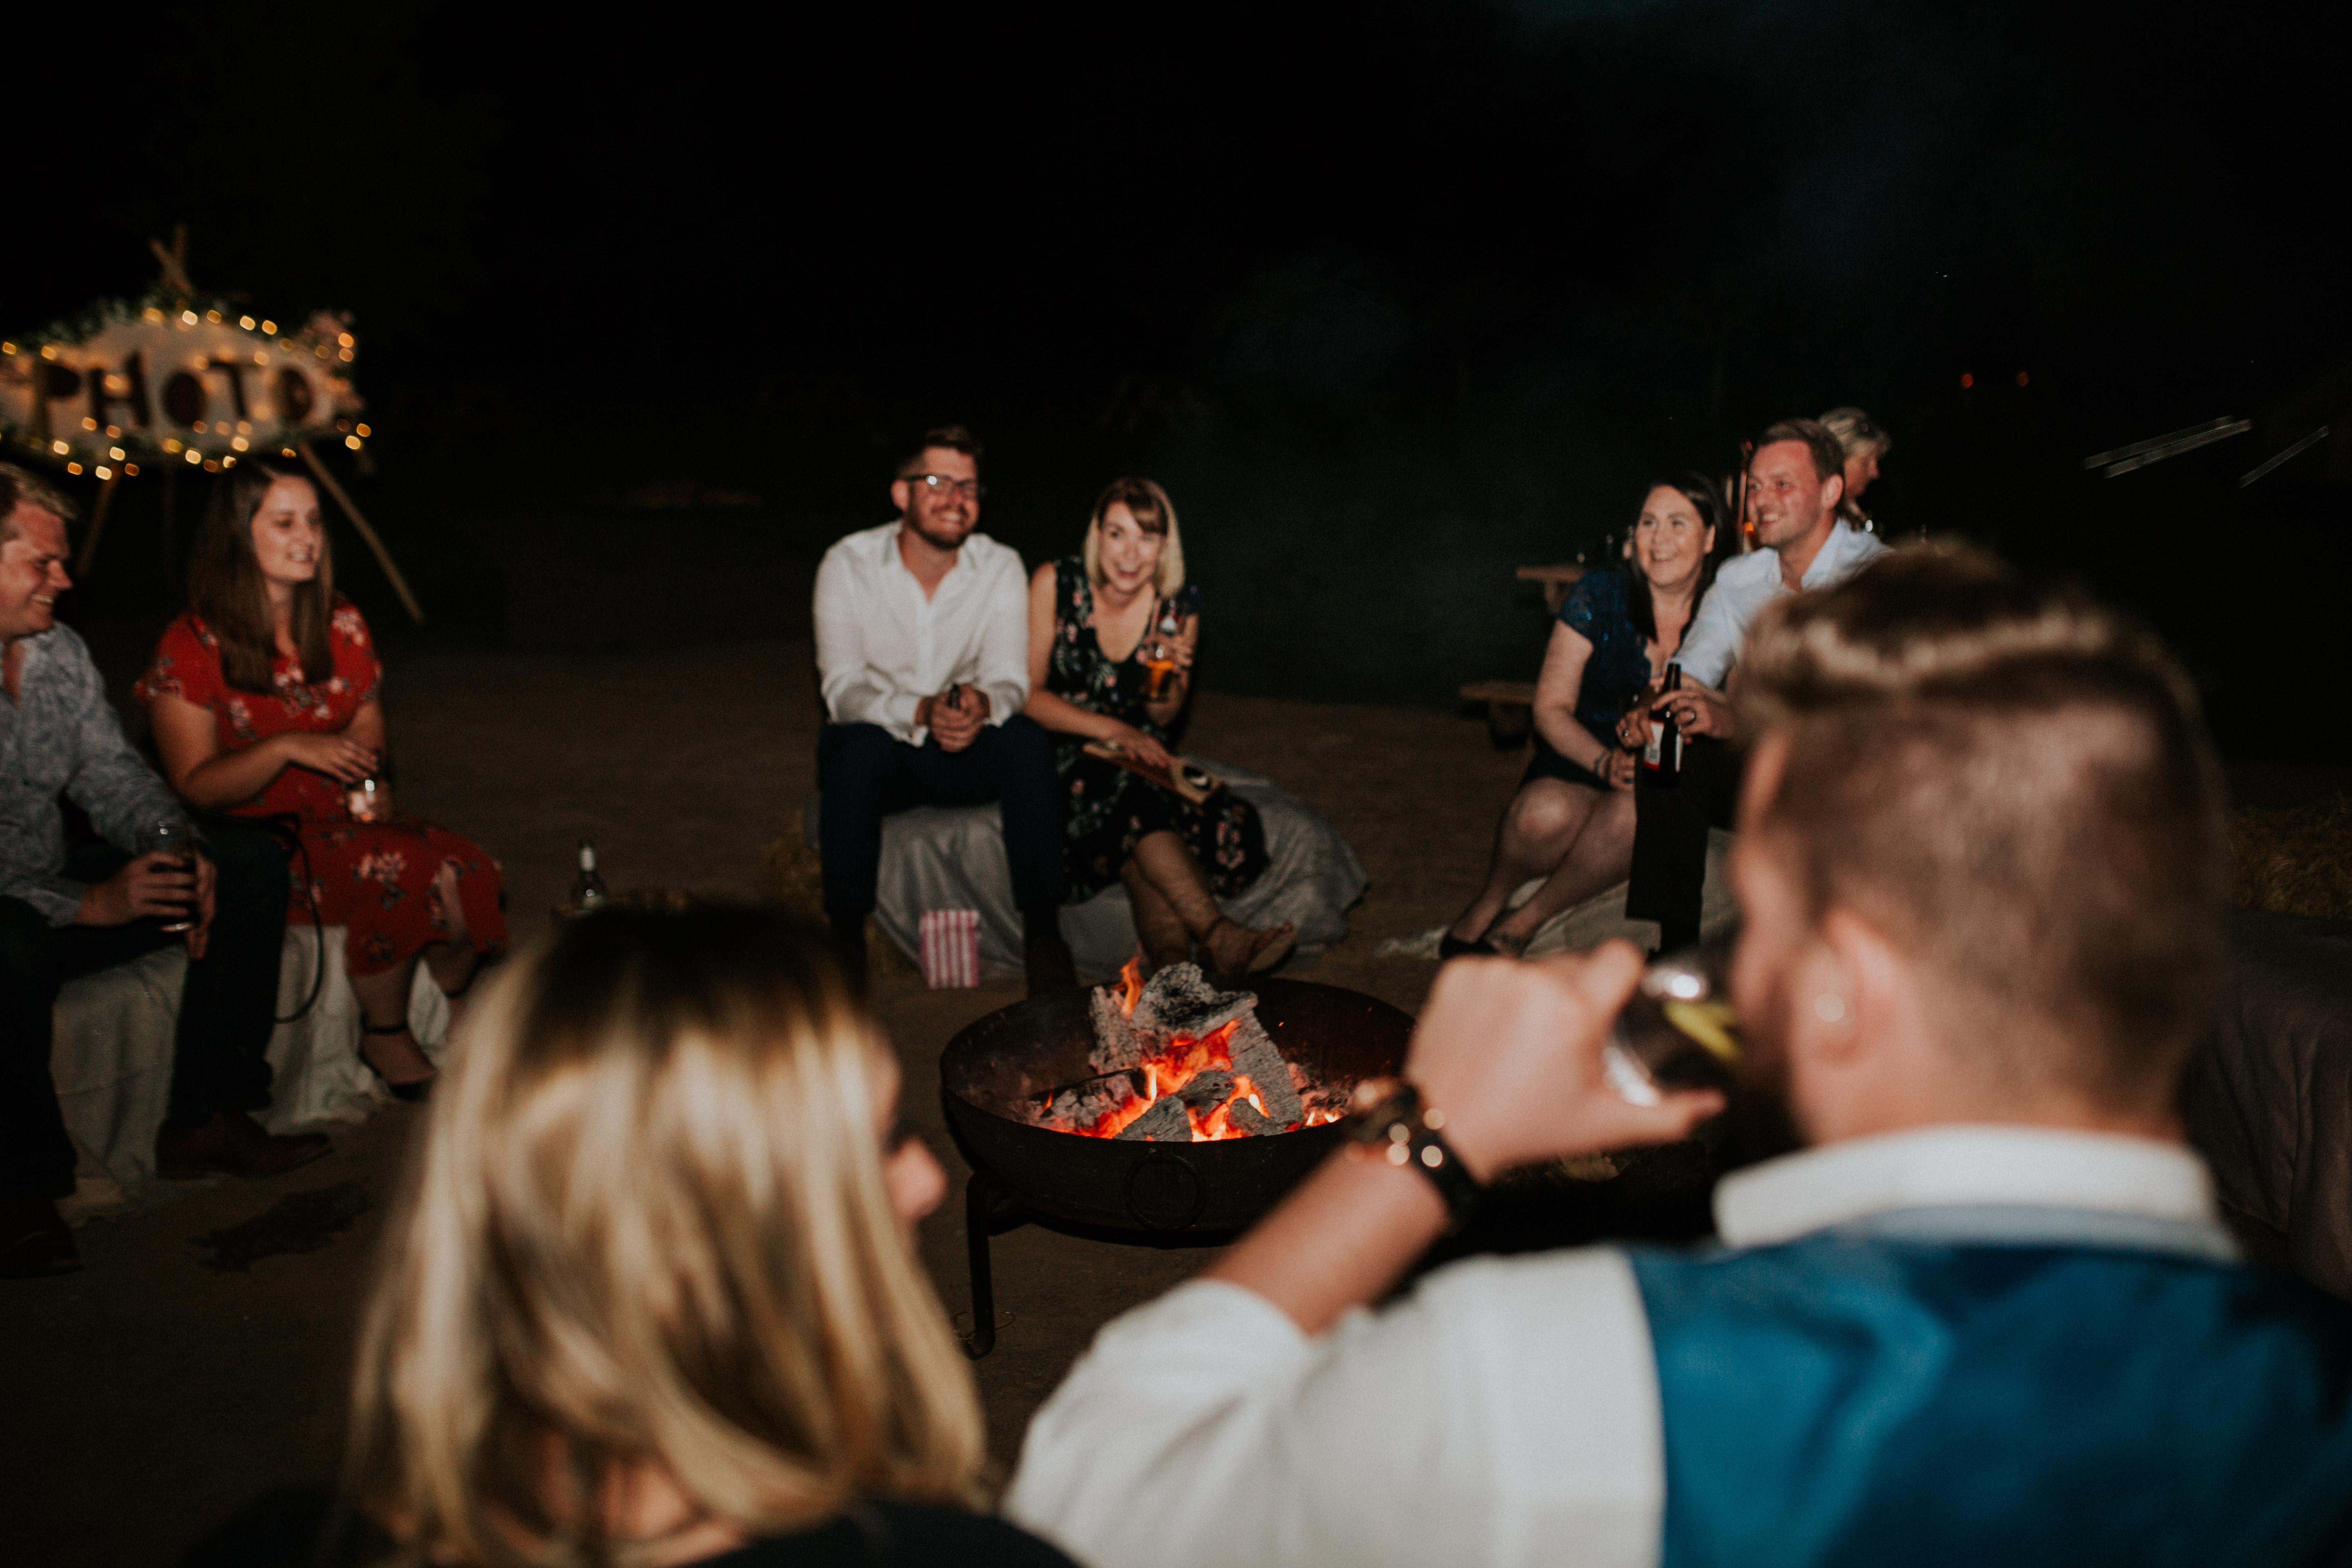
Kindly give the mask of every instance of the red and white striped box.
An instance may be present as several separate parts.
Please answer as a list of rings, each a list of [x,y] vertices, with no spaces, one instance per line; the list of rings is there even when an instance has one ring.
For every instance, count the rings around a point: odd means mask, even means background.
[[[975,987],[980,984],[979,937],[980,918],[977,910],[954,909],[925,910],[919,918],[920,963],[927,984],[931,989]]]

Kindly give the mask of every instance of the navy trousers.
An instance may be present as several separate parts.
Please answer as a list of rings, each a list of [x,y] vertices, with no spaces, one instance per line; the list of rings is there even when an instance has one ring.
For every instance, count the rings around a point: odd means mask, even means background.
[[[1696,942],[1700,922],[1709,827],[1732,827],[1746,755],[1711,736],[1697,736],[1685,742],[1680,778],[1675,788],[1659,789],[1643,780],[1643,770],[1636,768],[1636,826],[1626,910],[1627,919],[1657,921],[1662,926],[1662,949],[1670,951]]]
[[[877,725],[829,723],[820,736],[818,759],[821,794],[819,837],[825,907],[832,915],[860,915],[875,909],[883,818],[919,805],[957,806],[999,803],[1015,905],[1025,913],[1056,911],[1064,893],[1062,811],[1051,738],[1026,715],[1014,715],[1001,725],[984,725],[971,746],[948,753],[929,735],[920,748],[899,741]]]
[[[257,1110],[269,1104],[270,1070],[265,1056],[273,1029],[289,885],[284,851],[268,833],[213,818],[205,823],[205,850],[216,867],[215,911],[205,960],[189,964],[180,1002],[167,1122],[197,1126],[219,1111]],[[0,1195],[64,1197],[74,1192],[76,1156],[60,1113],[51,1072],[52,1006],[64,981],[122,963],[184,939],[149,918],[113,927],[51,926],[45,916],[20,900],[0,898]],[[90,884],[110,877],[130,858],[110,845],[95,844],[69,851],[62,875]]]

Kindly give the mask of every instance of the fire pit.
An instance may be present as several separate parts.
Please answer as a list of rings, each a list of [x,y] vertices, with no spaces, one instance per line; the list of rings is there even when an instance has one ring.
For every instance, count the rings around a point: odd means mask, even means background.
[[[1242,1135],[1238,1123],[1260,1126],[1283,1110],[1288,1092],[1306,1116],[1321,1116],[1358,1081],[1400,1072],[1412,1025],[1408,1014],[1360,993],[1309,982],[1252,978],[1256,1020],[1284,1063],[1296,1067],[1292,1083],[1261,1085],[1257,1103],[1232,1105],[1236,1129],[1223,1126],[1224,1109],[1213,1107],[1179,1132],[1164,1113],[1157,1135],[1089,1135],[1042,1123],[1074,1105],[1073,1089],[1100,1090],[1106,1080],[1098,1021],[1104,992],[1071,991],[1029,999],[979,1020],[951,1039],[941,1059],[942,1099],[950,1130],[973,1173],[967,1189],[967,1236],[974,1315],[970,1351],[976,1359],[992,1349],[995,1331],[989,1237],[1036,1217],[1106,1232],[1108,1241],[1161,1242],[1188,1233],[1205,1242],[1250,1224],[1336,1146],[1343,1134],[1329,1121]],[[1104,1104],[1129,1134],[1141,1122],[1120,1085]]]

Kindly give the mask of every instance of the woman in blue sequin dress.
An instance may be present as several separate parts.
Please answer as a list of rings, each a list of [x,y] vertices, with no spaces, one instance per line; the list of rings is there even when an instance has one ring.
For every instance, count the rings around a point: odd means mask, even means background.
[[[1153,767],[1170,763],[1169,731],[1185,706],[1199,625],[1198,593],[1187,583],[1174,508],[1160,487],[1148,479],[1122,479],[1108,488],[1094,509],[1082,554],[1039,566],[1032,579],[1029,717],[1056,736],[1055,765],[1064,791],[1067,897],[1077,901],[1123,881],[1145,953],[1155,967],[1195,955],[1211,970],[1234,973],[1267,970],[1287,954],[1296,938],[1291,926],[1249,929],[1225,916],[1216,902],[1248,889],[1269,865],[1264,831],[1255,807],[1228,790],[1198,805],[1085,749],[1089,741],[1110,742]],[[1168,668],[1154,700],[1148,656],[1156,645],[1164,649]],[[1158,626],[1171,609],[1178,629],[1163,635]]]
[[[1499,826],[1486,884],[1441,940],[1444,957],[1475,951],[1517,956],[1546,920],[1628,876],[1633,838],[1633,757],[1615,742],[1617,721],[1673,659],[1732,533],[1723,501],[1711,483],[1695,473],[1648,489],[1633,534],[1631,570],[1594,569],[1578,582],[1553,627],[1535,703],[1536,752]],[[1541,878],[1541,887],[1517,909],[1506,909],[1517,887]]]

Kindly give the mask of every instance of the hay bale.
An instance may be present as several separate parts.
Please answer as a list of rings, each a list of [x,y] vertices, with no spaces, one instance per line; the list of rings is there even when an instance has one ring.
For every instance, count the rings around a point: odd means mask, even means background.
[[[821,862],[816,849],[808,841],[802,812],[794,814],[788,832],[767,846],[763,853],[763,893],[768,902],[788,916],[821,931],[830,927],[824,903]],[[870,914],[866,923],[869,985],[888,974],[913,974],[919,973],[914,962],[900,952]]]
[[[2233,813],[2228,832],[2233,864],[2232,900],[2242,907],[2273,912],[2335,919],[2352,919],[2352,796],[2339,793],[2333,800],[2283,809],[2242,808]]]

